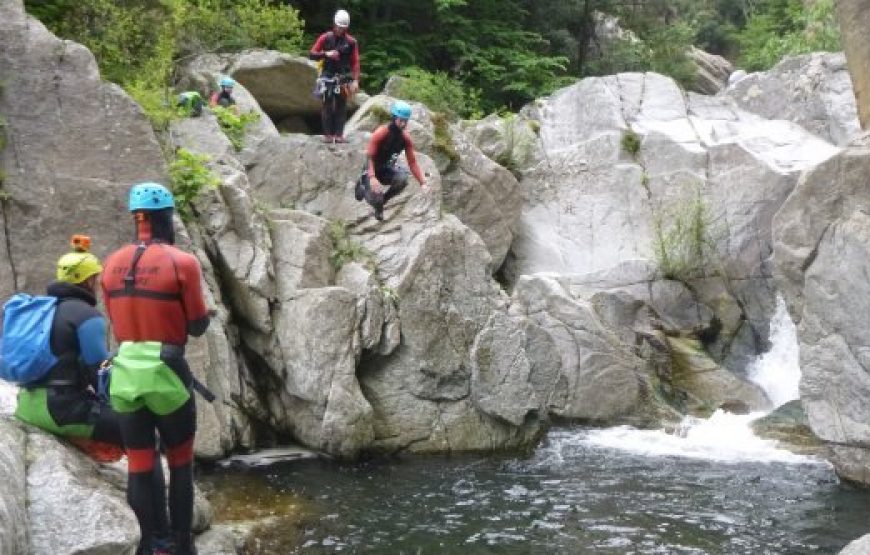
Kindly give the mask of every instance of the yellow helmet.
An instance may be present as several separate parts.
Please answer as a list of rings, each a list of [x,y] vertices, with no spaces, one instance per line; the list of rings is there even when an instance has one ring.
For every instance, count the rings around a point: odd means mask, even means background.
[[[76,284],[80,283],[92,276],[101,273],[103,269],[98,258],[86,250],[90,247],[90,238],[83,235],[73,235],[71,243],[75,251],[65,254],[58,260],[56,278],[60,281]]]

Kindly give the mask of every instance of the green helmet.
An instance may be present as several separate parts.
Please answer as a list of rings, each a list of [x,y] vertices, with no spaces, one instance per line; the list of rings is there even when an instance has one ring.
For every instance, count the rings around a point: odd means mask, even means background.
[[[79,284],[94,275],[101,273],[103,269],[99,260],[96,256],[88,252],[71,252],[62,256],[57,263],[57,270],[56,274],[57,280],[74,284]]]

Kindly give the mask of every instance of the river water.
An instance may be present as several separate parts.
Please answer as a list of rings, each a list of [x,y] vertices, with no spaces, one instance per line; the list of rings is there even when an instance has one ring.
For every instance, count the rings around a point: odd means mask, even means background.
[[[204,477],[205,488],[213,490],[218,519],[227,522],[267,517],[248,546],[248,553],[541,554],[775,554],[836,553],[847,543],[870,530],[870,492],[840,484],[828,462],[788,452],[751,434],[749,422],[764,413],[740,416],[718,412],[706,420],[686,418],[677,434],[620,427],[604,429],[568,428],[551,430],[542,444],[528,457],[493,457],[413,458],[343,466],[316,460],[262,466],[218,468]],[[794,329],[782,309],[772,328],[773,349],[751,366],[749,374],[778,404],[796,397],[799,375]]]

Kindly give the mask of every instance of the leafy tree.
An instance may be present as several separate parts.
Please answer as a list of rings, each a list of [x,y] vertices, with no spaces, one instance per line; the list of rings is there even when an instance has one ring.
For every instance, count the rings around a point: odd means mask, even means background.
[[[840,49],[839,29],[836,20],[832,0],[818,0],[808,10],[801,0],[767,0],[758,4],[751,12],[745,28],[738,34],[741,51],[741,61],[748,70],[760,70],[770,68],[787,55],[799,54],[815,51],[835,51]]]
[[[396,91],[396,96],[406,99],[421,102],[434,111],[440,112],[453,116],[480,116],[480,92],[473,89],[469,90],[443,72],[430,72],[418,67],[408,67],[400,70],[396,73],[402,77]]]

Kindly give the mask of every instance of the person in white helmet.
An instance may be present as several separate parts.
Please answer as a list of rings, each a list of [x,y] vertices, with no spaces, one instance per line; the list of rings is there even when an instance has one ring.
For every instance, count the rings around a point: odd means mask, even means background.
[[[324,141],[330,143],[346,143],[343,132],[347,114],[347,98],[357,92],[360,73],[359,51],[357,41],[347,32],[350,22],[350,17],[347,11],[340,9],[335,13],[333,29],[320,35],[310,50],[309,57],[314,60],[323,60],[323,67],[319,83],[319,90],[323,98],[322,117]]]

